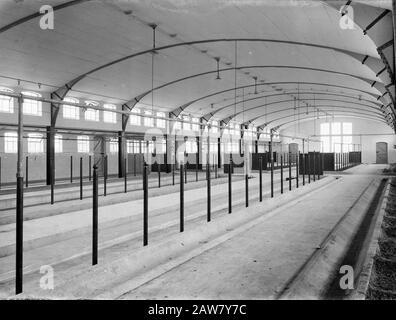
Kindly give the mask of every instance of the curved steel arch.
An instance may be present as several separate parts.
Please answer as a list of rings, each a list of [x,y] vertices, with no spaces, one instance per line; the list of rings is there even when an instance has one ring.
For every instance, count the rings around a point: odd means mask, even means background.
[[[320,108],[322,108],[328,112],[337,112],[333,110],[329,110],[326,108],[336,108],[352,110],[356,110],[356,112],[365,112],[382,117],[384,115],[380,112],[376,111],[366,110],[362,110],[361,108],[357,108],[348,106],[325,105],[324,105],[321,105]],[[287,111],[298,109],[305,109],[306,107],[301,106],[294,108],[294,107],[276,110],[266,114],[260,114],[262,115],[256,117],[255,120],[260,118],[262,117],[271,115]],[[249,124],[254,120],[250,120],[240,125],[245,126]],[[307,113],[312,113],[313,111],[312,110]],[[306,112],[301,113],[306,115]],[[289,116],[296,116],[293,114]],[[320,111],[323,113],[326,111]],[[267,122],[267,124],[269,123],[271,122]]]
[[[152,92],[175,84],[184,81],[207,75],[212,74],[219,72],[223,72],[237,70],[251,69],[270,68],[281,69],[281,68],[306,70],[310,71],[325,72],[340,75],[348,76],[353,77],[360,80],[366,81],[374,81],[374,80],[358,76],[348,73],[340,72],[333,70],[317,68],[297,66],[283,65],[254,65],[250,66],[244,66],[225,68],[217,70],[209,71],[187,76],[171,81],[149,90],[131,99],[127,102],[123,104],[131,109],[146,96]],[[174,112],[176,109],[170,112]]]
[[[375,121],[389,125],[389,124],[384,121],[385,120],[370,118],[372,117],[367,117],[355,115],[334,115],[335,118],[347,117],[367,120],[374,121]],[[304,122],[316,119],[319,118],[316,116],[313,116],[309,117],[305,117],[299,120],[301,121],[302,120]],[[291,120],[293,121],[288,121],[280,124],[275,127],[279,128],[285,125],[290,124],[297,121],[298,120]],[[325,118],[326,117],[322,115],[318,117],[321,119]]]
[[[266,106],[282,103],[289,102],[294,102],[295,100],[293,99],[291,100],[285,100],[268,103],[267,105],[262,105],[247,109],[236,113],[220,121],[222,122],[222,123],[226,125],[236,116],[240,114]],[[303,99],[306,101],[329,101],[347,103],[353,103],[357,105],[361,105],[365,107],[372,107],[365,104],[362,104],[348,101],[333,99]],[[260,117],[262,116],[260,116],[249,120],[249,121],[253,121]]]
[[[368,94],[382,101],[382,97],[380,96],[375,96],[375,94],[359,89],[343,86],[325,83],[311,82],[286,81],[282,82],[276,82],[262,83],[258,83],[257,86],[269,86],[273,85],[292,84],[310,85],[327,86],[331,87],[347,89],[356,91]],[[191,105],[197,102],[208,98],[235,90],[253,87],[256,85],[254,84],[252,85],[246,85],[228,89],[218,91],[198,98],[190,101],[184,105]],[[174,114],[173,115],[174,117],[178,117]],[[209,112],[208,115],[210,114]]]
[[[0,34],[14,27],[34,19],[40,17],[42,14],[40,12],[36,12],[32,14],[19,19],[0,28]],[[72,0],[74,1],[69,1],[59,5],[53,7],[53,11],[61,10],[62,9],[82,3],[91,1],[93,0]]]
[[[386,123],[386,121],[381,117],[376,116],[368,114],[363,113],[359,113],[346,111],[342,111],[338,110],[336,114],[349,114],[356,115],[354,114],[363,115],[371,118],[380,120]],[[261,129],[267,126],[272,123],[288,118],[295,116],[293,115],[289,115],[281,117],[272,120],[264,124],[257,127],[259,129]],[[297,115],[301,115],[306,114],[304,111],[303,113],[295,114]],[[311,114],[316,112],[312,111],[307,113],[309,113]],[[294,120],[297,121],[299,120]]]
[[[121,62],[143,55],[168,49],[184,46],[222,42],[260,42],[277,43],[282,44],[303,46],[319,48],[323,49],[336,51],[347,55],[355,59],[359,53],[354,52],[346,50],[339,48],[317,44],[293,41],[285,40],[274,39],[258,38],[219,38],[217,39],[207,39],[184,42],[173,44],[166,45],[154,48],[148,49],[138,52],[132,54],[112,61],[97,67],[71,80],[63,86],[59,88],[52,94],[61,96],[61,95],[65,96],[70,89],[77,83],[89,75],[96,72]],[[361,56],[363,59],[364,57],[362,54]]]
[[[372,103],[378,107],[376,109],[380,108],[382,105],[373,101],[365,99],[360,99],[356,97],[351,96],[342,94],[321,92],[305,91],[302,92],[290,92],[275,94],[267,95],[238,101],[237,104],[255,100],[264,99],[270,97],[287,95],[300,94],[324,95],[327,95],[340,97],[344,97],[360,101],[364,101],[367,102]],[[231,107],[235,106],[235,103],[233,103],[225,106],[223,106],[217,109],[209,114],[209,118],[205,118],[209,121],[211,117],[213,117],[216,113],[224,110]],[[245,109],[245,111],[251,110],[249,109]],[[300,99],[303,100],[308,100],[306,99]],[[228,118],[228,117],[224,119],[222,120],[224,120]],[[266,105],[261,105],[264,106]]]

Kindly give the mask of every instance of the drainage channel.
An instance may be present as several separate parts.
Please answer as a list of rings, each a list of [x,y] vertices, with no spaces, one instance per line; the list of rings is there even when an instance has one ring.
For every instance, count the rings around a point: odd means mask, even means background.
[[[378,246],[373,261],[373,266],[365,298],[369,300],[396,300],[396,178],[392,178],[389,193],[388,199],[383,218],[380,235],[378,241]]]
[[[370,243],[378,212],[378,207],[383,197],[387,179],[382,179],[376,192],[358,228],[358,230],[354,236],[346,252],[335,270],[333,275],[324,292],[323,297],[324,299],[333,300],[340,300],[347,299],[353,293],[353,289],[341,289],[340,285],[340,281],[344,274],[339,273],[341,266],[351,266],[354,271],[355,283],[358,278],[362,269],[363,262],[367,252],[369,241]]]

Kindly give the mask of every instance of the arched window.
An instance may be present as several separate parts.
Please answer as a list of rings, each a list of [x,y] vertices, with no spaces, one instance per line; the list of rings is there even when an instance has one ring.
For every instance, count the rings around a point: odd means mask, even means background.
[[[104,110],[106,111],[103,111],[103,116],[104,122],[111,123],[116,123],[117,119],[117,114],[114,112],[108,111]],[[104,104],[104,109],[112,110],[116,110],[116,106],[112,104]]]
[[[87,108],[85,112],[85,120],[92,121],[99,121],[99,109]],[[95,101],[85,101],[85,103],[88,107],[92,106],[94,107],[98,107],[99,105],[99,103]]]
[[[63,106],[63,117],[67,119],[73,119],[78,120],[80,117],[80,108],[78,107],[65,104]],[[79,103],[79,100],[74,98],[68,97],[64,99],[65,102],[78,103]]]
[[[7,93],[11,93],[15,92],[11,89],[4,87],[0,87],[0,112],[11,113],[15,112],[14,111],[14,98],[2,95],[1,94],[2,92]]]
[[[42,102],[24,97],[23,102],[23,113],[28,115],[41,116],[42,116]],[[32,97],[36,97],[38,98],[42,96],[38,93],[25,91],[21,93],[25,96]]]

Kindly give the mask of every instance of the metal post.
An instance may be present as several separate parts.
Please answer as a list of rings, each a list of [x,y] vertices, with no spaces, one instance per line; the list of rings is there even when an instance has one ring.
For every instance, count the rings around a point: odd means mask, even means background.
[[[124,193],[127,193],[127,178],[128,174],[127,165],[127,158],[125,158],[124,161],[125,174],[124,177]]]
[[[262,202],[262,157],[259,157],[259,201]]]
[[[16,176],[17,180],[16,199],[16,253],[16,275],[15,290],[16,294],[22,293],[23,289],[23,211],[24,207],[23,202],[23,139],[23,101],[22,97],[18,97],[18,147],[17,170]]]
[[[229,214],[232,213],[232,160],[231,157],[229,161],[228,178],[228,212]]]
[[[1,166],[1,156],[0,159],[0,190],[1,188],[1,177],[2,179],[1,174],[2,171]]]
[[[146,163],[144,163],[143,172],[143,200],[144,198],[143,205],[143,245],[146,246],[148,245],[148,167]]]
[[[248,183],[248,174],[245,174],[245,206],[248,207],[249,205],[249,198]]]
[[[91,154],[89,157],[89,181],[91,181],[91,174],[92,176],[91,169],[91,161],[92,163]]]
[[[180,232],[183,232],[184,230],[184,179],[183,181],[184,175],[184,165],[182,164],[180,164]]]
[[[84,158],[80,157],[80,200],[84,199],[83,198],[83,159]]]
[[[196,182],[198,182],[198,163],[197,161],[195,166],[196,170]]]
[[[269,149],[270,154],[271,170],[271,198],[275,197],[274,196],[274,186],[273,181],[274,175],[273,168],[274,164],[273,157],[272,145],[273,137],[273,132],[271,128],[270,140],[270,144]]]
[[[92,265],[96,265],[98,261],[98,177],[97,166],[96,163],[93,167],[93,221],[92,219],[93,224],[92,245]]]
[[[288,159],[289,171],[289,191],[293,190],[292,189],[292,172],[291,168],[292,170],[291,159],[291,154],[289,151],[288,155]]]
[[[311,154],[308,152],[307,156],[308,160],[308,182],[310,185],[311,181]]]
[[[104,156],[104,158],[103,162],[104,162],[103,169],[104,173],[103,171],[104,188],[104,196],[107,196],[107,156]]]
[[[211,181],[210,170],[210,166],[208,163],[207,165],[208,178],[207,181],[207,222],[210,222],[211,220]]]
[[[70,156],[70,183],[73,183],[73,156]]]
[[[299,188],[299,157],[300,153],[299,151],[296,155],[296,164],[295,162],[296,168],[296,188]]]
[[[188,162],[184,168],[185,180],[185,184],[187,184],[187,168]]]
[[[175,164],[170,165],[172,166],[172,185],[175,185]]]
[[[55,179],[54,175],[51,175],[51,182],[50,186],[51,198],[51,204],[54,204],[54,187]]]
[[[284,158],[282,154],[281,157],[281,173],[280,171],[281,179],[281,194],[283,194],[283,170]]]
[[[313,155],[313,180],[315,183],[316,179],[316,163],[315,159],[316,157],[316,153],[314,150]]]
[[[162,187],[161,186],[161,172],[160,163],[157,162],[158,178],[158,188]]]
[[[29,169],[28,164],[28,156],[26,156],[26,161],[25,159],[26,165],[26,169],[25,167],[26,171],[26,188],[28,188],[28,179],[29,175],[28,172],[29,174],[28,167]]]

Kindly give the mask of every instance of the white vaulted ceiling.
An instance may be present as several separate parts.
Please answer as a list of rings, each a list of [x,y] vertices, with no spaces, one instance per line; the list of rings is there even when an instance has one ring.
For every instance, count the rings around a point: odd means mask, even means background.
[[[378,25],[392,30],[376,30],[375,25],[366,36],[362,31],[371,21],[363,22],[348,30],[342,29],[339,24],[341,15],[338,9],[348,1],[236,0],[91,0],[81,1],[61,0],[29,1],[2,0],[0,4],[0,85],[16,87],[15,79],[25,80],[23,87],[38,89],[36,83],[42,83],[41,91],[54,92],[68,84],[72,84],[68,95],[133,106],[137,96],[140,106],[151,105],[151,94],[138,98],[142,94],[152,89],[152,53],[148,52],[128,59],[123,58],[153,48],[153,31],[149,24],[156,23],[156,53],[154,57],[154,87],[165,86],[153,92],[154,108],[202,116],[212,112],[211,119],[221,120],[234,115],[233,119],[240,121],[252,120],[255,125],[261,125],[279,117],[293,114],[294,97],[298,97],[300,106],[308,105],[334,114],[343,111],[382,117],[381,105],[392,103],[391,93],[384,97],[385,87],[394,81],[388,70],[378,73],[386,66],[377,49],[381,41],[393,33],[390,12]],[[352,1],[350,5],[367,21],[392,8],[390,0],[377,2]],[[55,7],[55,30],[40,30],[38,17],[17,21],[38,12],[40,5],[49,4]],[[254,77],[257,77],[259,95],[264,98],[242,102],[254,96]],[[216,57],[220,57],[220,69],[229,69],[220,72],[221,80],[216,80]],[[201,43],[162,49],[163,46],[196,41]],[[356,104],[359,99],[365,99],[367,106]],[[217,39],[225,41],[204,42]],[[70,82],[81,77],[77,83]],[[391,70],[394,62],[389,61]],[[233,103],[229,108],[220,109]]]

